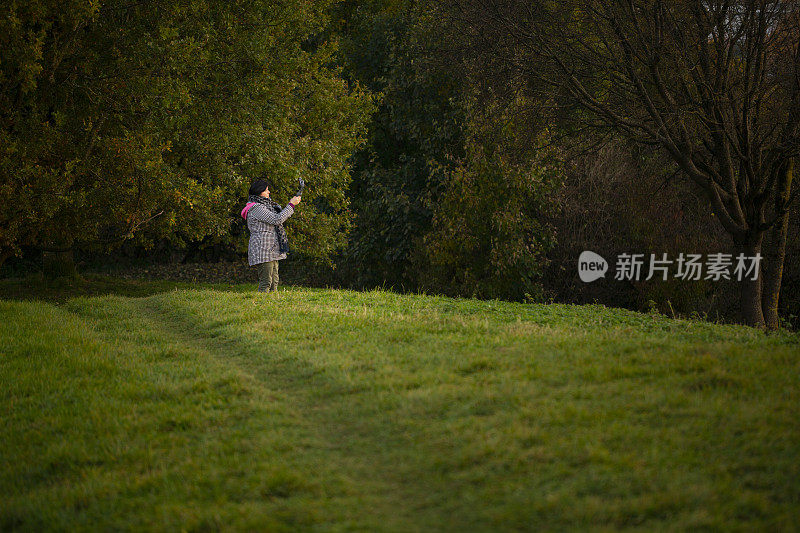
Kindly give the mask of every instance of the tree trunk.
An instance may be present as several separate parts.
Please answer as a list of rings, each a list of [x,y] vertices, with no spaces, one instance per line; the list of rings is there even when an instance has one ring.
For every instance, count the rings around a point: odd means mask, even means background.
[[[750,326],[764,329],[765,323],[762,308],[762,276],[758,275],[754,281],[749,275],[740,281],[736,281],[740,290],[740,318],[743,323]],[[747,257],[753,257],[760,253],[763,235],[763,233],[755,237],[748,238],[747,241],[736,246],[737,254],[742,253]]]
[[[770,330],[777,330],[780,326],[780,321],[778,313],[778,309],[783,270],[785,259],[786,245],[789,222],[789,215],[787,211],[776,223],[771,232],[770,245],[765,256],[762,306],[766,327]],[[776,208],[780,209],[788,199],[790,194],[793,174],[793,159],[790,159],[778,183],[778,194],[776,200]]]
[[[70,277],[76,277],[77,273],[72,248],[60,250],[43,250],[42,255],[42,261],[43,273],[47,278]]]
[[[9,257],[11,257],[12,253],[11,249],[10,248],[0,253],[0,267],[1,269],[5,262]]]
[[[43,273],[46,278],[73,277],[78,277],[73,254],[74,237],[65,229],[53,224],[46,234],[45,241],[40,244],[39,248],[42,253],[42,265]]]

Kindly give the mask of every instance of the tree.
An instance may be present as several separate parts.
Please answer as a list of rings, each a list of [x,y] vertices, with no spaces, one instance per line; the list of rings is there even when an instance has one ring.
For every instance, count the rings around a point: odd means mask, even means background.
[[[340,5],[345,39],[341,50],[346,73],[381,95],[381,104],[372,119],[367,146],[357,156],[350,193],[357,217],[339,272],[348,271],[347,281],[356,286],[390,284],[413,290],[418,289],[454,295],[523,299],[528,295],[542,295],[540,277],[545,261],[542,253],[551,245],[553,234],[543,213],[548,210],[545,196],[554,190],[554,166],[547,163],[539,145],[530,142],[531,123],[521,124],[510,119],[520,110],[512,95],[488,94],[477,85],[481,80],[469,73],[463,57],[441,52],[459,39],[442,22],[440,10],[433,4],[401,0],[347,2]]]
[[[490,109],[488,126],[481,127],[473,121],[467,122],[471,134],[466,144],[466,153],[455,168],[447,172],[447,186],[437,201],[431,229],[423,238],[425,276],[421,284],[424,289],[459,296],[541,301],[545,299],[541,278],[547,263],[547,253],[554,246],[554,231],[550,223],[555,212],[555,206],[551,199],[562,183],[562,168],[552,149],[543,148],[547,138],[527,140],[527,150],[524,154],[514,153],[520,133],[501,119],[506,118],[498,109]],[[487,101],[481,101],[482,111],[486,111]]]
[[[800,147],[800,9],[797,2],[773,0],[629,0],[542,2],[483,0],[455,0],[450,3],[452,17],[466,29],[482,55],[524,77],[525,88],[542,100],[566,102],[584,113],[583,123],[591,128],[613,131],[664,151],[708,200],[708,206],[730,237],[736,253],[752,256],[763,253],[762,276],[741,281],[740,311],[744,322],[753,326],[775,328],[779,325],[777,310],[784,259],[789,206],[798,194],[791,189],[794,166]]]
[[[38,0],[3,3],[0,18],[0,260],[18,252],[24,244],[55,252],[68,252],[76,246],[106,248],[133,238],[144,244],[166,238],[177,244],[209,235],[226,235],[237,200],[245,193],[250,177],[267,173],[276,184],[277,197],[293,194],[298,174],[307,177],[306,203],[290,229],[295,247],[304,246],[308,255],[327,258],[342,244],[349,222],[345,192],[349,179],[349,157],[363,139],[363,125],[371,109],[370,100],[357,84],[347,84],[333,65],[334,42],[314,39],[327,25],[329,2],[220,1],[66,2]]]
[[[444,189],[447,170],[455,166],[453,158],[463,154],[462,113],[459,102],[459,90],[453,76],[427,68],[421,50],[434,35],[420,21],[425,11],[408,0],[360,2],[341,4],[346,25],[341,53],[346,75],[381,95],[380,104],[370,123],[367,145],[356,155],[353,180],[349,193],[355,212],[354,226],[346,252],[340,264],[350,275],[347,282],[358,287],[388,284],[412,290],[418,288],[422,272],[419,267],[423,238],[431,229],[436,203]]]

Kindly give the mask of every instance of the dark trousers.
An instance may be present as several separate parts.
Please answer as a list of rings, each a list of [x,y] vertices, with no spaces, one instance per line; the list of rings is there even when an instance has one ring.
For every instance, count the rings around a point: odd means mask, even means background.
[[[256,266],[258,273],[259,284],[258,285],[258,290],[262,292],[276,291],[279,283],[278,265],[279,260],[257,264]]]

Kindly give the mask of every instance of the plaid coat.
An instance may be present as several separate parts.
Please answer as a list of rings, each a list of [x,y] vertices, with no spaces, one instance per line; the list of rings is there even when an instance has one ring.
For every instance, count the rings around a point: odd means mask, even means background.
[[[257,203],[247,211],[246,221],[250,234],[248,253],[248,262],[250,266],[266,262],[285,259],[287,253],[279,253],[279,246],[276,226],[280,225],[292,215],[294,211],[292,204],[288,204],[280,213],[276,213],[263,204]]]

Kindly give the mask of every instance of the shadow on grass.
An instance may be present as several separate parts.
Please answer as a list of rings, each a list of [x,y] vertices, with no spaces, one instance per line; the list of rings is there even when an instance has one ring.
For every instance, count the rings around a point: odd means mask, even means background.
[[[86,274],[75,277],[47,278],[41,274],[32,274],[23,278],[14,278],[0,279],[0,299],[10,300],[43,301],[54,303],[62,303],[72,298],[88,296],[116,295],[130,297],[143,297],[179,289],[210,289],[233,292],[245,292],[255,290],[256,284],[195,282],[156,280],[128,279],[98,274]]]

